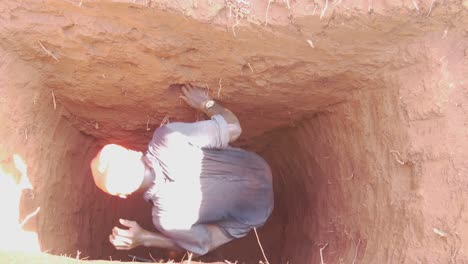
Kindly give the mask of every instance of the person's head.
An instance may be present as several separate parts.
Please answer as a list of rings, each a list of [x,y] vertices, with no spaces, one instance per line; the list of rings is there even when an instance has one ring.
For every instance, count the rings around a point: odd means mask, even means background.
[[[145,165],[142,159],[142,153],[124,148],[124,147],[114,144],[110,144],[103,147],[102,149],[90,163],[93,177],[96,185],[102,190],[112,195],[116,195],[123,198],[139,189],[145,176]]]

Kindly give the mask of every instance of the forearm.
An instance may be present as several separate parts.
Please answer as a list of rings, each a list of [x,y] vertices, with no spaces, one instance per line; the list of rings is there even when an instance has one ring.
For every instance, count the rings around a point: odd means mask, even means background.
[[[145,231],[142,237],[141,245],[147,247],[152,247],[163,248],[167,249],[180,251],[182,250],[173,240],[162,235],[145,230]]]
[[[220,115],[225,119],[228,124],[230,137],[230,142],[234,141],[239,137],[242,132],[242,127],[241,129],[240,123],[237,117],[228,109],[224,107],[217,102],[216,101],[214,105],[208,109],[202,109],[205,114],[211,118],[212,116],[216,115]]]
[[[184,100],[187,104],[196,109],[202,111],[211,118],[212,116],[217,115],[221,115],[228,124],[229,136],[229,142],[235,141],[240,135],[242,131],[239,121],[235,115],[229,110],[221,106],[218,102],[210,101],[207,91],[199,87],[195,87],[190,84],[186,85],[183,85],[181,89],[182,89],[183,95],[179,97]],[[214,102],[214,105],[211,103]]]

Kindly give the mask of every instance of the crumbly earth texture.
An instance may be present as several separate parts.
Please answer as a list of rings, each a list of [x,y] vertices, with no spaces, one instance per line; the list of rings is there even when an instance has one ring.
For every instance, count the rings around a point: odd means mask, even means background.
[[[120,217],[135,220],[148,229],[152,228],[149,205],[138,194],[124,200],[106,195],[95,187],[90,174],[89,161],[103,144],[113,142],[143,151],[154,130],[165,122],[202,120],[203,116],[182,103],[178,96],[177,84],[190,82],[208,89],[212,97],[238,115],[244,131],[237,145],[257,152],[270,163],[274,175],[275,209],[271,218],[258,232],[265,253],[271,263],[378,263],[468,263],[468,2],[464,0],[348,0],[273,0],[267,1],[231,0],[121,0],[117,1],[69,0],[2,0],[0,6],[0,160],[19,153],[25,161],[34,191],[21,205],[20,219],[40,206],[40,212],[30,221],[28,229],[37,232],[42,250],[55,254],[76,255],[77,250],[93,259],[129,259],[127,254],[169,259],[170,253],[155,249],[138,249],[128,252],[115,251],[106,239]],[[255,235],[251,234],[205,256],[202,261],[238,261],[242,263],[258,263],[263,257]],[[12,253],[0,253],[0,257],[22,258]]]

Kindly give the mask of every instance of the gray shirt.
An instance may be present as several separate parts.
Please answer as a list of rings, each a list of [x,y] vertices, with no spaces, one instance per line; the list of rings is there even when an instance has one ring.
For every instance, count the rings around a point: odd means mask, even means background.
[[[153,186],[145,193],[145,199],[153,203],[152,217],[155,227],[165,235],[171,238],[180,246],[185,249],[198,254],[204,254],[208,250],[205,241],[210,238],[206,228],[206,224],[215,224],[221,228],[227,237],[236,238],[245,236],[252,228],[262,226],[270,215],[273,208],[273,194],[271,172],[267,163],[257,154],[237,148],[229,147],[229,132],[228,125],[222,116],[216,115],[210,120],[191,123],[171,123],[156,130],[148,147],[146,157],[150,162],[155,172],[156,176]]]

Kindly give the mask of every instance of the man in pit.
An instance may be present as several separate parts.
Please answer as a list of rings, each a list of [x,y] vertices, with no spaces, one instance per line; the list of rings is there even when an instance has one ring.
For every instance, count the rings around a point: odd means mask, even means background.
[[[114,227],[109,237],[110,242],[119,250],[128,250],[138,246],[162,248],[172,250],[186,250],[197,255],[202,255],[232,240],[247,235],[249,231],[263,225],[273,210],[273,195],[271,171],[267,163],[259,155],[228,145],[238,139],[242,131],[238,118],[229,110],[209,97],[206,90],[192,85],[183,85],[181,98],[190,106],[206,114],[211,120],[188,123],[177,122],[168,124],[156,129],[145,153],[130,150],[115,144],[106,145],[90,163],[95,184],[105,192],[124,198],[133,192],[140,191],[144,193],[144,199],[153,204],[152,213],[153,223],[158,232],[153,232],[143,229],[134,221],[120,219],[120,223],[127,228]]]

